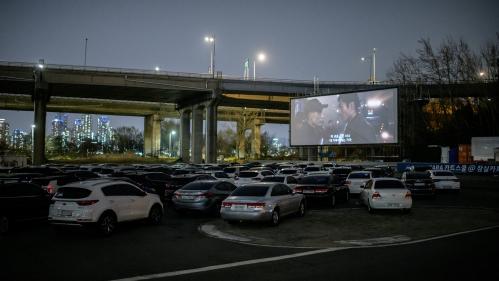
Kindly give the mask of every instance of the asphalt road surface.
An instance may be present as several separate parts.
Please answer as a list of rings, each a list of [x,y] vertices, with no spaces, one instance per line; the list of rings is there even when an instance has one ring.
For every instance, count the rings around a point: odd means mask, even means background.
[[[91,232],[77,229],[58,233],[47,224],[35,224],[18,228],[8,235],[0,238],[0,280],[99,280],[241,280],[434,280],[499,280],[499,272],[495,266],[499,258],[499,228],[494,228],[426,241],[399,245],[348,249],[323,249],[318,252],[314,249],[299,249],[264,247],[240,244],[204,236],[198,230],[199,225],[211,221],[211,217],[194,214],[180,216],[169,210],[162,226],[150,226],[141,222],[122,224],[113,237],[103,238],[95,235]],[[471,207],[498,208],[499,190],[473,187],[463,189],[460,194],[444,194],[433,200],[425,200],[418,204]],[[341,208],[347,208],[355,205],[352,203]]]

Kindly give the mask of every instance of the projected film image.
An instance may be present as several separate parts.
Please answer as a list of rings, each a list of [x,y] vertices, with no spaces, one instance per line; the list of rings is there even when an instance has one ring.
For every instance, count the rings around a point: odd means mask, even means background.
[[[291,133],[290,137],[292,146],[309,145],[332,145],[355,144],[372,144],[397,143],[397,89],[378,90],[323,96],[318,96],[291,100]]]

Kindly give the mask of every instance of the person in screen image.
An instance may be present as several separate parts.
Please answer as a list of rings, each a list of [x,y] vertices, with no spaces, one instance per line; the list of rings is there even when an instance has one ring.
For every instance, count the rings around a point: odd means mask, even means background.
[[[343,143],[348,144],[350,143],[355,144],[377,143],[377,136],[376,131],[372,125],[366,121],[364,117],[359,113],[360,105],[360,101],[357,94],[344,94],[338,96],[338,106],[341,117],[345,123],[343,128],[340,132],[340,137],[338,140],[339,144]]]
[[[303,109],[303,118],[304,118],[302,122],[298,122],[294,130],[296,134],[295,143],[299,145],[318,145],[323,144],[324,140],[324,130],[322,126],[322,112],[328,105],[321,103],[318,99],[314,98],[315,99],[307,100],[305,101]]]

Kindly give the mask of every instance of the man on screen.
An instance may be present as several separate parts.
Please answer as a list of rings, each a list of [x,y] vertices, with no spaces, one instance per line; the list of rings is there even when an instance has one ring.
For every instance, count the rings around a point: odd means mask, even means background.
[[[296,134],[295,143],[299,145],[319,145],[323,144],[324,140],[324,130],[322,127],[322,110],[329,105],[322,104],[318,99],[314,98],[314,99],[304,101],[303,112],[304,118],[303,122],[299,122],[295,129]]]
[[[343,94],[338,96],[338,107],[342,118],[345,123],[342,131],[339,132],[341,137],[337,140],[339,144],[343,143],[348,144],[350,143],[355,144],[377,143],[377,137],[375,129],[365,119],[359,112],[360,106],[360,101],[357,94]]]

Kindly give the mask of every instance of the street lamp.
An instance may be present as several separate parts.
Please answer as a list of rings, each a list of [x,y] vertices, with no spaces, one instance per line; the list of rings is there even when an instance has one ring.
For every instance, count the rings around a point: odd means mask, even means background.
[[[173,129],[169,134],[169,147],[170,157],[172,154],[172,135],[175,135],[176,133],[175,129],[174,131]]]
[[[256,79],[256,60],[258,60],[260,62],[264,62],[266,59],[266,55],[263,53],[259,53],[255,59],[253,61],[253,77],[255,81]]]
[[[375,56],[376,48],[373,48],[372,55],[367,57],[363,57],[362,56],[361,61],[364,62],[369,59],[371,62],[370,74],[369,81],[370,83],[375,84],[376,82],[376,80],[375,75],[376,75],[375,64],[376,59]]]
[[[206,36],[205,38],[205,42],[212,44],[212,48],[210,58],[210,63],[209,74],[212,74],[214,77],[215,69],[215,37],[214,35],[212,36]]]
[[[156,72],[159,72],[160,71],[160,67],[158,66],[156,66],[155,69]]]

